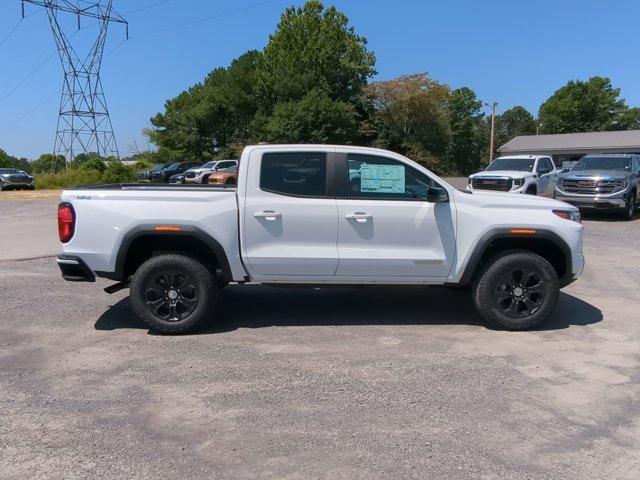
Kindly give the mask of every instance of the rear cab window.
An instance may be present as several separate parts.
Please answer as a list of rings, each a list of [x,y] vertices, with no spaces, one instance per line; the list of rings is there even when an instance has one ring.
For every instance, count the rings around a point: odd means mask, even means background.
[[[327,197],[327,152],[273,152],[262,154],[260,173],[260,189],[272,193],[291,196],[318,197]]]

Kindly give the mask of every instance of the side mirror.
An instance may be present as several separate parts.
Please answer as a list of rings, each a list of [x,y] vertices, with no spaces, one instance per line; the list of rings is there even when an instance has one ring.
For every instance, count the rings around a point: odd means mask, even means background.
[[[432,203],[441,203],[448,202],[448,196],[446,190],[441,188],[431,187],[427,187],[427,194],[426,198],[427,202]]]

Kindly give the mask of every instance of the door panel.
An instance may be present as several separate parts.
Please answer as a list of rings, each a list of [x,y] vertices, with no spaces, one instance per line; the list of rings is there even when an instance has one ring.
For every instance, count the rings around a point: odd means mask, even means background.
[[[437,203],[384,200],[338,200],[338,245],[339,263],[336,276],[360,276],[381,279],[388,277],[447,277],[454,262],[455,250],[455,238],[450,203]],[[354,214],[367,215],[366,222],[359,218],[349,218]]]
[[[396,159],[375,155],[348,154],[336,164],[336,184],[341,185],[345,195],[337,200],[338,218],[338,246],[339,262],[336,277],[365,277],[371,280],[381,280],[403,277],[440,278],[448,276],[454,261],[455,253],[454,223],[450,203],[431,203],[426,201],[429,188],[443,188],[424,173]]]
[[[334,275],[338,264],[337,241],[338,218],[335,198],[327,198],[327,181],[332,173],[327,174],[327,152],[288,152],[281,154],[268,153],[254,160],[262,164],[252,170],[261,172],[248,180],[252,185],[248,185],[243,211],[243,238],[245,255],[251,274],[264,282],[266,276],[273,278],[281,276],[329,277]],[[317,195],[312,197],[304,194]]]

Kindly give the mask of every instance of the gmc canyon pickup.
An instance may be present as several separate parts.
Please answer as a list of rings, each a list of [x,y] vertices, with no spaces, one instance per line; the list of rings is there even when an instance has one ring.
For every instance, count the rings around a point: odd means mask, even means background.
[[[396,153],[372,148],[318,145],[259,145],[246,147],[239,162],[238,185],[111,185],[78,187],[64,190],[58,212],[59,233],[64,253],[56,258],[64,279],[72,281],[94,281],[96,276],[119,282],[105,289],[109,293],[128,287],[133,310],[155,330],[178,333],[196,328],[212,320],[221,288],[231,282],[242,283],[330,285],[361,284],[415,284],[471,287],[472,298],[480,315],[493,326],[514,330],[531,328],[545,319],[555,307],[560,289],[577,278],[583,269],[582,226],[577,208],[555,200],[530,195],[516,196],[504,193],[457,190],[420,165]]]

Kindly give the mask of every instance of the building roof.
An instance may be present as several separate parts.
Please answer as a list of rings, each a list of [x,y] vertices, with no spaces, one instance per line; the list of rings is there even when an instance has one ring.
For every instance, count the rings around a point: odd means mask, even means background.
[[[518,152],[523,153],[568,153],[572,152],[583,153],[590,152],[594,153],[617,152],[640,152],[640,130],[629,130],[625,131],[594,132],[563,134],[518,136],[498,148],[499,152],[505,154]]]

